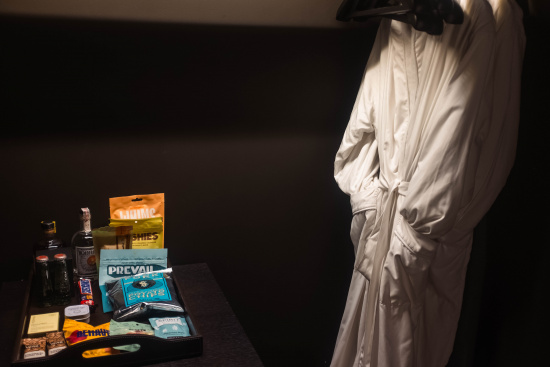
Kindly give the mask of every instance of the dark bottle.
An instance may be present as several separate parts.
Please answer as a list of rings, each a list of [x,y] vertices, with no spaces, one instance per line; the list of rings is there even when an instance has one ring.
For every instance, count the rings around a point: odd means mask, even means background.
[[[54,303],[58,305],[68,305],[71,301],[71,283],[65,254],[59,253],[54,256],[53,269],[54,267],[53,284]]]
[[[97,279],[98,275],[98,270],[96,264],[96,260],[91,227],[91,216],[89,208],[80,208],[80,230],[75,233],[72,238],[71,243],[73,254],[73,273],[76,280],[81,277]]]
[[[42,239],[35,244],[34,249],[34,253],[36,257],[36,251],[42,250],[57,249],[65,246],[64,242],[56,236],[56,226],[55,221],[42,221],[41,224],[43,232]]]
[[[39,307],[50,307],[53,303],[53,291],[48,262],[49,260],[48,256],[43,255],[36,257],[35,262],[35,292],[37,303]]]

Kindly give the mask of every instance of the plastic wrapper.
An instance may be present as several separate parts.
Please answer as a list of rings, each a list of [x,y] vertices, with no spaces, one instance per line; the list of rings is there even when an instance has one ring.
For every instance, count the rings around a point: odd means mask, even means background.
[[[85,323],[66,318],[63,327],[63,332],[68,346],[85,341],[98,338],[107,337],[110,335],[109,328],[109,323],[102,324],[97,326],[93,326]],[[121,353],[120,352],[109,347],[110,348],[104,348],[88,350],[83,353],[83,358],[90,358]]]
[[[64,336],[62,331],[58,331],[54,332],[51,332],[46,334],[46,338],[47,344],[48,355],[54,355],[67,347],[67,345],[65,341]]]
[[[46,337],[41,337],[37,338],[26,338],[22,340],[24,350],[23,354],[25,359],[29,359],[42,357],[46,356]]]
[[[110,218],[115,219],[141,219],[158,217],[162,218],[163,233],[164,232],[165,214],[165,204],[164,193],[155,193],[157,194],[135,195],[111,198],[109,199],[110,213]],[[162,248],[164,248],[164,237],[162,237]]]
[[[155,336],[166,339],[180,338],[190,336],[189,328],[185,318],[181,317],[168,317],[166,318],[150,318],[149,320],[154,330]]]
[[[163,217],[151,217],[153,218],[133,219],[115,219],[111,218],[109,226],[113,227],[128,226],[132,226],[132,249],[154,249],[163,248]]]
[[[123,322],[119,322],[112,320],[110,322],[110,336],[119,335],[150,335],[154,337],[155,333],[151,325],[132,321]],[[132,352],[136,351],[140,349],[140,344],[133,344],[127,345],[114,347],[115,349],[128,352]]]
[[[176,292],[171,275],[171,269],[166,269],[165,271],[146,273],[120,279],[114,282],[106,282],[107,296],[113,308],[113,315],[112,319],[116,321],[124,321],[142,318],[175,316],[184,314],[184,308],[178,301]]]

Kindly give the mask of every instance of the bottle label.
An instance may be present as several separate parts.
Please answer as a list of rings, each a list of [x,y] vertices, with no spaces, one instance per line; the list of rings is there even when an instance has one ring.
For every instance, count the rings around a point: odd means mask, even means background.
[[[94,247],[75,247],[75,255],[76,259],[75,259],[77,274],[80,275],[92,275],[97,272],[96,261]]]

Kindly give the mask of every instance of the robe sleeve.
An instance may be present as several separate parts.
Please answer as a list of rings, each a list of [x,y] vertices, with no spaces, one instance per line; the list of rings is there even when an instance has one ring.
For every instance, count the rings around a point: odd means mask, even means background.
[[[468,24],[457,27],[457,33],[450,32],[440,45],[434,46],[434,53],[427,53],[433,57],[423,61],[423,67],[429,68],[433,74],[424,79],[432,80],[432,84],[423,90],[415,118],[422,119],[422,128],[407,136],[405,154],[413,159],[407,174],[409,185],[400,212],[403,218],[398,225],[398,231],[409,240],[405,240],[416,253],[431,255],[439,240],[453,229],[460,211],[472,198],[475,181],[475,174],[483,140],[482,129],[490,120],[490,96],[488,92],[492,76],[495,31],[493,23],[487,22],[475,30],[468,29]],[[440,81],[433,87],[433,77]]]
[[[380,34],[378,34],[372,49],[352,112],[334,163],[334,178],[343,192],[349,195],[353,213],[357,213],[376,206],[374,194],[378,187],[376,182],[379,168],[378,147],[374,132],[375,114],[374,106],[376,105],[375,92],[378,84],[380,69],[379,61],[380,49]]]

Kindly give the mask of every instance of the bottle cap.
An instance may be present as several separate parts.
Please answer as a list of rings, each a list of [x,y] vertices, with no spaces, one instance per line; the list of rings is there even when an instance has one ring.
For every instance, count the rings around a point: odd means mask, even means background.
[[[56,227],[55,222],[56,221],[42,221],[41,224],[42,229],[45,230],[51,230],[53,229],[55,234]]]
[[[48,256],[44,255],[39,255],[41,256],[37,256],[36,259],[37,262],[47,262],[49,260]]]
[[[61,253],[57,254],[54,257],[55,260],[65,260],[67,256],[65,254]]]
[[[85,207],[87,208],[81,208],[80,210],[80,214],[84,220],[90,220],[91,216],[89,208]]]

